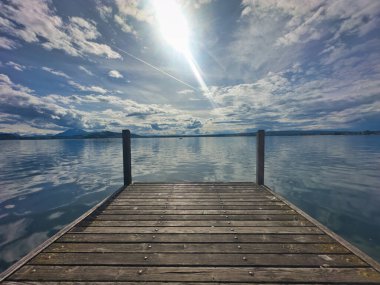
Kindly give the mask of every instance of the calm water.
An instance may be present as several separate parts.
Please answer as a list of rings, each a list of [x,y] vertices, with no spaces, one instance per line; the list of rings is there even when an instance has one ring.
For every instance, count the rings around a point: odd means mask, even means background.
[[[121,139],[99,139],[91,140],[4,141],[0,141],[0,272],[92,206],[121,186],[122,176]],[[380,136],[307,136],[303,137],[267,137],[266,152],[266,184],[314,217],[379,261],[380,258]],[[132,140],[133,171],[134,181],[255,181],[255,137],[236,137],[231,138],[137,139]]]

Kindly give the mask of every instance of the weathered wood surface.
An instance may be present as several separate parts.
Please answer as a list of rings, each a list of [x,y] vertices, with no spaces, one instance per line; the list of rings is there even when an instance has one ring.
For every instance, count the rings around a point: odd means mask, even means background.
[[[130,266],[36,266],[26,265],[10,278],[15,281],[23,281],[27,280],[38,281],[42,280],[51,281],[107,281],[111,280],[116,281],[125,281],[184,282],[243,282],[251,284],[251,282],[270,282],[295,283],[300,282],[305,283],[326,282],[333,283],[370,284],[368,283],[379,284],[379,273],[373,269],[369,268],[304,268],[242,267],[231,266],[225,267],[178,267],[146,266],[142,267]]]
[[[265,130],[258,130],[256,134],[256,181],[257,185],[264,185],[264,177],[265,149]]]
[[[195,220],[195,221],[190,220],[186,221],[170,221],[162,219],[163,220],[151,221],[112,221],[94,220],[84,221],[77,225],[83,227],[90,227],[88,226],[97,227],[153,227],[157,226],[174,227],[213,227],[294,227],[309,226],[313,226],[313,224],[307,221],[232,221],[199,221]]]
[[[330,243],[334,241],[327,235],[283,234],[242,234],[236,235],[235,233],[223,234],[168,234],[162,233],[153,235],[149,234],[90,234],[74,233],[76,234],[67,233],[58,240],[61,242],[93,242],[116,243],[141,242],[162,242],[185,243],[207,243],[211,242],[216,243],[225,243],[229,242],[242,243],[278,243],[282,244],[289,243]]]
[[[252,183],[189,183],[175,184],[137,183],[130,186],[113,198],[102,205],[6,278],[4,284],[147,284],[154,285],[164,283],[168,285],[191,284],[309,284],[323,283],[380,284],[380,274],[376,266],[372,266],[364,259],[353,253],[349,247],[343,245],[288,203],[264,188]]]
[[[90,226],[86,227],[75,227],[69,232],[74,233],[110,233],[114,234],[125,233],[150,233],[154,234],[163,233],[183,233],[187,234],[200,233],[223,233],[232,232],[238,234],[248,233],[267,234],[286,234],[290,233],[295,234],[320,234],[322,233],[318,228],[314,227],[211,227],[158,227],[138,227],[134,228],[128,227],[99,227]]]
[[[247,243],[243,245],[231,243],[202,243],[188,243],[184,244],[180,243],[110,243],[66,243],[56,242],[47,248],[44,252],[65,252],[63,253],[72,252],[76,253],[81,252],[99,252],[103,253],[108,252],[113,252],[117,253],[124,252],[135,252],[150,253],[154,252],[167,253],[165,252],[176,253],[180,252],[185,253],[219,253],[223,252],[228,253],[298,253],[317,253],[321,254],[326,253],[336,254],[343,253],[350,253],[347,249],[340,245],[335,243],[306,244],[298,243],[284,244],[262,243]]]
[[[130,185],[132,182],[132,177],[131,156],[131,134],[129,130],[123,130],[122,133],[123,154],[123,166],[124,182],[124,186]]]

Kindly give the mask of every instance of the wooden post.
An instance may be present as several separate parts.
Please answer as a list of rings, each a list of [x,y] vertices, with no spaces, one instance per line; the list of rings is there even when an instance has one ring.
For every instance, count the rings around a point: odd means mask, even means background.
[[[265,143],[265,131],[263,130],[258,130],[256,136],[257,143],[256,160],[256,183],[259,185],[264,185],[264,163]]]
[[[123,164],[124,182],[124,186],[128,186],[132,183],[132,179],[131,160],[131,134],[129,130],[124,130],[122,131],[123,151]]]

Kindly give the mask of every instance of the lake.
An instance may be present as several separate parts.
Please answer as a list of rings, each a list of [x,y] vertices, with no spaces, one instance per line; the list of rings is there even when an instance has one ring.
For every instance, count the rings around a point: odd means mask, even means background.
[[[0,272],[20,258],[122,185],[122,150],[121,139],[0,141]],[[266,146],[265,184],[284,197],[380,262],[380,136],[294,136],[292,137],[266,137]],[[141,182],[222,181],[255,181],[255,137],[218,137],[216,138],[168,138],[132,139],[132,162],[133,180]]]

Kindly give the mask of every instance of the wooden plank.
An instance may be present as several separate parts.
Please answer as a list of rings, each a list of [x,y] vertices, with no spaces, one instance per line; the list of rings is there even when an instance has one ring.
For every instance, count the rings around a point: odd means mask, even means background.
[[[254,203],[259,203],[259,202],[263,203],[267,202],[268,203],[272,202],[273,197],[269,196],[258,196],[252,197],[250,194],[250,197],[236,199],[232,197],[216,197],[218,196],[212,197],[211,196],[203,197],[196,196],[190,197],[175,197],[169,196],[171,197],[159,196],[155,197],[151,196],[144,198],[131,197],[125,196],[116,198],[114,202],[123,202],[132,201],[140,203],[146,201],[148,202],[153,201],[151,202],[159,201],[160,199],[166,202],[168,201],[173,202],[221,202],[219,201],[226,202],[237,202],[242,201],[240,202],[248,201]],[[273,202],[281,203],[281,200],[274,200]],[[260,198],[265,198],[266,200],[264,201]],[[256,200],[260,199],[260,201]]]
[[[127,200],[121,201],[114,201],[116,202],[112,204],[114,205],[136,205],[155,206],[166,205],[202,205],[206,206],[211,205],[245,205],[250,206],[253,204],[250,202],[263,202],[274,201],[278,199],[274,199],[270,200],[265,200],[245,201],[247,202],[241,201],[177,201],[163,200],[149,201],[145,201],[145,203],[141,201],[131,201]],[[258,207],[261,203],[255,203]]]
[[[287,210],[292,209],[285,205],[227,205],[199,205],[193,204],[195,205],[152,205],[148,206],[144,205],[120,205],[108,206],[106,210],[162,210],[160,211],[167,210],[220,210],[218,211],[225,210],[278,210],[285,209]]]
[[[224,197],[229,198],[237,194],[244,196],[258,197],[262,197],[271,196],[268,192],[264,192],[245,190],[241,192],[239,190],[235,191],[223,191],[219,192],[213,191],[201,191],[193,190],[189,189],[187,193],[183,191],[166,192],[158,191],[145,191],[147,192],[141,191],[128,193],[124,193],[119,197],[123,197],[127,198],[132,196],[147,195],[152,198],[156,197],[157,198],[164,198],[182,196],[186,196],[183,198],[200,197],[206,196],[215,197],[219,197],[223,198]]]
[[[314,225],[307,221],[226,221],[172,221],[164,220],[142,221],[108,221],[94,220],[90,221],[86,220],[76,225],[79,227],[87,227],[91,226],[100,227],[150,227],[161,226],[170,227],[212,227],[210,226],[219,227],[283,227],[295,227],[312,226]]]
[[[215,227],[209,226],[211,227],[137,227],[133,228],[129,227],[75,227],[69,232],[74,233],[112,233],[116,234],[121,233],[171,233],[169,234],[178,233],[183,233],[187,234],[194,233],[217,233],[221,234],[231,232],[238,234],[247,234],[251,233],[262,234],[320,234],[324,232],[315,227]]]
[[[177,187],[179,188],[157,187],[152,188],[147,186],[146,188],[142,187],[135,188],[131,187],[126,193],[137,193],[141,192],[146,193],[197,193],[195,192],[203,193],[221,193],[225,192],[234,193],[241,192],[241,193],[245,192],[256,193],[267,193],[264,189],[248,187],[214,187],[214,188],[205,186],[207,187]]]
[[[262,193],[269,194],[265,189],[258,188],[242,187],[217,187],[213,188],[207,187],[199,187],[177,188],[172,189],[170,188],[143,188],[139,187],[134,189],[132,188],[127,191],[129,192],[124,192],[123,194],[133,193],[137,195],[139,193],[145,193],[150,194],[148,193],[156,194],[154,193],[171,194],[192,194],[196,193],[205,194],[210,194],[231,193],[229,194],[238,193],[255,193],[259,194]]]
[[[195,254],[189,253],[135,253],[115,252],[111,253],[107,252],[75,253],[46,253],[42,252],[30,261],[28,265],[119,265],[142,266],[226,266],[240,266],[244,267],[249,266],[288,267],[368,267],[368,264],[364,262],[356,256],[352,254],[290,254],[285,254],[235,253],[231,254],[223,253],[199,253]]]
[[[168,200],[159,201],[155,200],[149,201],[145,201],[148,203],[144,203],[144,200],[116,200],[110,205],[112,206],[123,205],[128,206],[132,205],[143,206],[160,205],[158,206],[165,205],[222,205],[220,206],[227,205],[243,205],[245,204],[251,206],[259,206],[264,205],[262,206],[278,205],[287,206],[286,204],[280,201],[273,200],[263,201],[228,201],[224,200],[204,201],[200,201],[196,200],[192,201]]]
[[[170,194],[179,194],[183,195],[200,193],[201,194],[212,194],[231,193],[229,194],[238,193],[255,193],[259,194],[262,193],[269,194],[266,190],[258,188],[237,188],[233,187],[223,188],[211,188],[207,187],[202,188],[200,187],[178,188],[174,189],[164,188],[139,188],[135,189],[132,188],[122,194],[128,194],[132,193],[137,195],[138,193],[157,194],[155,193]]]
[[[124,281],[185,282],[235,282],[235,281],[248,283],[253,282],[289,282],[293,283],[300,282],[321,282],[357,284],[361,283],[370,284],[379,284],[380,280],[380,274],[371,268],[266,268],[248,267],[244,268],[230,267],[149,267],[140,268],[138,267],[116,266],[25,266],[12,276],[11,280],[18,281],[23,281],[27,280],[34,281],[44,280],[51,281]]]
[[[257,185],[253,182],[249,181],[235,181],[219,182],[199,181],[183,181],[179,182],[135,182],[133,185],[138,187],[143,186],[153,186],[157,185],[162,186],[162,185],[169,186],[178,187],[190,185],[190,186],[197,185],[212,185],[210,186],[217,185],[221,185],[226,186],[233,185],[231,186],[238,185],[246,185],[251,186],[251,185],[255,186]]]
[[[243,201],[241,202],[248,201],[257,203],[260,202],[271,202],[273,197],[269,196],[258,196],[254,197],[250,196],[250,197],[236,199],[231,197],[216,197],[218,196],[212,197],[211,196],[203,197],[196,196],[190,197],[172,197],[159,196],[155,197],[151,196],[145,198],[141,198],[124,196],[122,197],[118,197],[114,202],[121,202],[134,201],[140,203],[144,201],[150,202],[149,201],[155,202],[153,201],[159,201],[160,199],[166,202],[168,201],[173,202],[221,202],[219,201],[228,202],[236,202]],[[261,197],[268,198],[264,201],[262,201]],[[281,202],[280,200],[276,200],[272,202]],[[261,201],[254,201],[258,199]]]
[[[174,188],[161,188],[157,187],[153,188],[146,187],[148,188],[139,187],[134,189],[133,186],[129,191],[124,193],[136,193],[136,194],[140,192],[147,193],[203,193],[222,193],[226,192],[231,193],[241,193],[245,192],[254,193],[266,193],[265,189],[246,187],[213,187],[215,188],[209,187],[196,187]]]
[[[70,242],[121,243],[135,242],[154,243],[170,242],[187,243],[207,243],[211,242],[216,243],[228,243],[232,242],[241,243],[279,243],[283,244],[292,243],[330,243],[334,242],[332,238],[326,235],[284,234],[241,234],[237,235],[233,233],[229,234],[165,234],[161,233],[153,234],[113,234],[101,233],[97,234],[67,233],[58,240],[58,242]]]
[[[266,197],[270,197],[275,196],[267,191],[257,191],[253,193],[247,193],[247,194],[236,192],[230,193],[220,193],[213,191],[214,192],[194,193],[190,192],[188,193],[184,192],[174,193],[166,193],[158,192],[154,193],[150,192],[145,192],[143,198],[140,192],[122,192],[118,197],[132,198],[137,199],[142,199],[146,196],[149,198],[168,198],[166,197],[175,198],[194,199],[209,198],[216,199],[214,198],[239,199],[243,198]],[[237,193],[239,193],[239,196],[236,196]]]
[[[278,205],[270,206],[271,205],[258,206],[232,205],[234,206],[222,205],[209,206],[195,205],[186,205],[174,206],[168,205],[156,206],[132,205],[128,206],[124,205],[117,205],[113,206],[110,206],[106,209],[111,210],[162,210],[160,211],[167,210],[223,210],[273,210],[290,209],[286,205],[282,206]]]
[[[254,196],[238,198],[229,197],[211,196],[204,197],[194,196],[185,197],[163,196],[158,196],[156,197],[150,196],[145,199],[141,199],[134,197],[130,197],[126,196],[118,197],[115,201],[125,202],[130,201],[140,202],[144,201],[149,202],[163,202],[161,201],[168,202],[166,201],[175,202],[221,202],[219,201],[226,202],[242,202],[246,201],[253,202],[267,202],[274,201],[281,202],[277,197],[273,196],[264,195],[262,196]]]
[[[135,182],[134,181],[133,186],[138,188],[147,187],[152,187],[156,188],[163,187],[173,189],[179,188],[194,187],[208,187],[212,188],[221,187],[249,187],[254,188],[259,186],[254,182],[250,181],[235,181],[219,182],[197,181],[183,181],[181,182]]]
[[[132,187],[129,189],[131,192],[140,190],[145,191],[153,190],[174,191],[178,191],[182,190],[182,191],[187,193],[190,189],[198,190],[214,192],[225,190],[233,191],[234,190],[244,190],[257,191],[261,191],[265,192],[265,189],[261,189],[260,187],[255,184],[254,188],[250,185],[225,185],[219,184],[217,185],[193,185],[169,187],[162,186],[162,187],[158,186],[154,187],[142,186],[140,185],[136,187]]]
[[[181,191],[170,192],[152,191],[141,191],[129,193],[124,193],[121,197],[138,196],[138,194],[143,195],[147,195],[152,197],[155,196],[163,198],[167,198],[171,196],[175,197],[179,196],[194,197],[212,196],[217,197],[224,197],[228,198],[229,197],[237,194],[245,196],[258,197],[269,196],[269,193],[265,192],[262,192],[246,190],[241,192],[239,191],[223,191],[219,192],[213,191],[198,191],[189,189],[188,193]]]
[[[224,203],[249,202],[253,204],[270,203],[281,203],[283,202],[275,197],[270,197],[272,198],[258,199],[249,198],[245,199],[226,199],[222,198],[222,199],[217,198],[213,199],[204,199],[200,198],[194,199],[181,198],[177,199],[173,198],[162,198],[132,199],[126,198],[124,199],[118,198],[114,200],[114,203],[131,203],[129,202],[142,203],[147,202],[146,205],[149,205],[149,203],[167,202],[174,203],[182,202],[193,203],[203,202],[204,203],[218,203],[222,202]]]
[[[20,282],[7,281],[0,284],[5,285],[18,285],[22,284],[33,285],[89,285],[89,282],[85,281],[68,281],[64,282],[60,281],[49,281],[51,282],[40,281],[36,282],[30,281],[20,283]],[[218,283],[202,282],[165,282],[165,285],[210,285],[214,284],[221,285],[231,285],[231,283],[217,282]],[[90,285],[109,285],[113,284],[122,285],[136,285],[136,282],[120,281],[106,281],[96,282],[92,281]],[[162,285],[162,282],[149,282],[147,283],[142,281],[140,284],[149,285]],[[281,285],[285,284],[281,282],[282,283],[265,283],[265,285]],[[234,282],[233,285],[247,285],[247,283],[238,283]],[[248,284],[258,284],[262,285],[263,283],[251,282]],[[313,285],[321,285],[327,283],[313,283]],[[306,285],[306,283],[297,283],[297,285]]]
[[[242,186],[251,187],[257,187],[257,184],[251,181],[232,181],[220,182],[198,181],[182,181],[180,182],[135,182],[134,181],[133,186],[138,187],[164,187],[162,186],[169,187],[188,187],[188,186],[192,187],[196,186],[199,187],[206,186],[210,187],[221,186],[225,187],[234,186],[239,186],[244,187]]]
[[[258,215],[260,214],[252,215],[234,215],[228,214],[227,218],[225,214],[213,215],[173,215],[161,214],[165,220],[221,220],[226,220],[226,218],[231,220],[262,221],[260,220],[275,221],[285,221],[302,220],[306,220],[305,218],[299,215],[277,215],[279,214],[271,215]],[[159,216],[157,214],[153,215],[146,215],[142,214],[138,215],[119,215],[113,214],[109,215],[105,214],[93,214],[91,217],[94,219],[100,220],[111,221],[111,220],[118,221],[128,220],[129,221],[146,221],[157,220]]]
[[[142,183],[136,182],[132,184],[131,190],[142,189],[146,188],[151,189],[185,189],[192,188],[190,189],[199,188],[215,189],[226,188],[231,189],[240,188],[259,189],[258,185],[255,182],[239,183],[220,182],[212,183],[207,182],[203,183],[181,183],[177,184],[177,183],[170,184],[162,183],[157,183],[155,186],[154,183],[148,183],[144,184]]]
[[[124,199],[119,198],[115,199],[113,203],[145,203],[143,204],[148,205],[151,203],[167,202],[172,203],[176,203],[180,202],[185,203],[218,203],[222,202],[225,203],[229,203],[248,202],[257,204],[266,203],[272,203],[274,202],[281,203],[281,201],[275,197],[269,197],[265,196],[265,197],[256,198],[238,199],[221,199],[217,198],[213,199],[205,199],[199,198],[195,199],[179,198],[181,199],[169,198],[154,198],[138,199],[122,198]]]
[[[163,214],[174,215],[212,215],[221,214],[225,213],[229,215],[253,215],[257,214],[264,215],[276,215],[274,214],[283,215],[293,214],[296,212],[293,210],[230,210],[226,211],[218,210],[163,210],[165,211],[159,210],[110,210],[106,209],[100,213],[111,215],[109,214],[124,215],[137,215],[141,214],[148,215],[159,215]]]
[[[141,198],[145,196],[140,196],[140,198],[135,197],[131,196],[120,196],[115,200],[124,200],[129,201],[136,200],[141,202],[141,200],[145,201],[157,201],[161,200],[180,201],[216,201],[220,200],[225,201],[254,201],[259,199],[262,200],[277,199],[277,197],[270,195],[266,195],[254,196],[250,195],[245,197],[244,196],[239,198],[230,196],[216,196],[218,195],[212,196],[204,196],[204,197],[197,195],[188,196],[184,197],[185,196],[180,196],[166,195],[168,196],[160,195],[155,196],[151,195],[143,199]]]
[[[221,244],[211,243],[129,243],[62,243],[56,242],[44,250],[45,253],[54,252],[97,252],[101,253],[106,252],[145,252],[150,253],[154,252],[169,253],[167,252],[176,253],[275,253],[279,254],[284,253],[315,253],[319,254],[350,253],[347,249],[336,243],[318,244],[309,244],[295,243],[289,244],[267,243],[225,243]]]
[[[128,190],[132,192],[141,190],[142,191],[156,191],[160,190],[168,192],[171,191],[179,191],[181,190],[185,192],[190,189],[206,191],[218,191],[227,190],[232,191],[236,189],[237,190],[242,190],[259,191],[261,190],[259,186],[243,185],[224,185],[220,184],[210,185],[204,184],[206,185],[198,185],[191,184],[182,186],[176,185],[170,187],[165,185],[157,186],[149,185],[145,186],[139,185],[132,185],[132,187]]]
[[[264,193],[266,192],[261,192],[261,190],[239,189],[221,189],[217,191],[213,191],[209,189],[202,189],[190,188],[186,190],[167,190],[153,189],[145,190],[141,189],[134,191],[127,192],[127,194],[132,193],[137,194],[141,193],[142,194],[146,194],[161,193],[161,195],[179,194],[183,194],[187,192],[192,194],[213,193],[222,193],[235,194],[239,193],[246,194]]]
[[[31,281],[21,282],[7,281],[0,284],[5,285],[18,285],[22,284],[33,285],[89,285],[89,282],[85,281],[68,281],[64,282],[60,281],[42,281],[35,282]],[[214,283],[206,282],[208,283],[200,282],[166,282],[163,284],[168,285],[210,285],[214,284],[221,285],[231,285],[231,283],[227,283],[221,282]],[[120,285],[136,285],[136,282],[120,281],[104,281],[96,282],[92,281],[90,285],[111,285],[115,284]],[[162,282],[147,282],[149,283],[139,281],[140,284],[149,285],[162,285]],[[265,285],[281,285],[285,284],[281,282],[282,283],[265,283]],[[247,285],[247,283],[238,283],[234,282],[233,285]],[[258,284],[262,285],[264,283],[250,282],[248,284]],[[327,283],[313,283],[313,285],[321,285]],[[305,283],[297,283],[297,285],[308,285]]]

